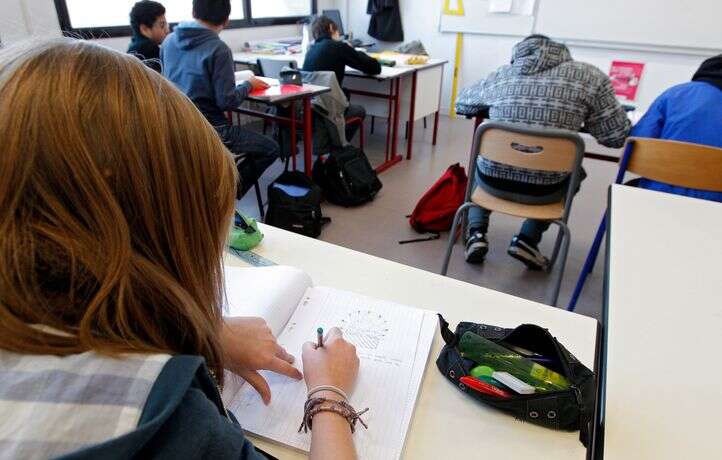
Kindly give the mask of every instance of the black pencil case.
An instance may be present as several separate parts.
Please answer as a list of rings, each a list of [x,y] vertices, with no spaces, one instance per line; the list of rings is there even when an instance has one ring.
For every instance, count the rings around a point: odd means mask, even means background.
[[[460,390],[474,399],[511,415],[520,420],[551,429],[566,431],[580,431],[580,440],[586,447],[590,439],[590,422],[593,415],[595,392],[595,380],[594,373],[586,367],[544,328],[530,324],[525,324],[513,329],[507,329],[495,326],[466,322],[459,323],[455,332],[450,331],[447,321],[439,314],[441,334],[445,344],[436,362],[439,371]],[[528,395],[514,394],[507,398],[502,398],[474,391],[461,382],[462,377],[469,376],[471,369],[478,364],[462,357],[458,347],[459,341],[463,334],[469,331],[498,344],[515,346],[531,351],[548,359],[544,366],[564,376],[570,383],[569,389],[559,391],[536,393]]]

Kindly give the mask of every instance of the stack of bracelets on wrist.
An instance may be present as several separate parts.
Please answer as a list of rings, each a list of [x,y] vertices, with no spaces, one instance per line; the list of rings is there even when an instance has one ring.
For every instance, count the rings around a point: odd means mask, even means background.
[[[360,417],[369,410],[369,407],[358,413],[347,401],[349,399],[344,391],[334,386],[325,385],[313,388],[308,393],[307,400],[304,406],[304,414],[302,423],[298,431],[306,433],[312,429],[312,421],[314,416],[321,412],[332,412],[337,414],[346,419],[350,426],[352,434],[355,430],[356,423],[360,422],[363,427],[367,429],[369,428]],[[341,401],[323,398],[312,398],[313,395],[322,391],[326,391],[334,393],[343,398]]]

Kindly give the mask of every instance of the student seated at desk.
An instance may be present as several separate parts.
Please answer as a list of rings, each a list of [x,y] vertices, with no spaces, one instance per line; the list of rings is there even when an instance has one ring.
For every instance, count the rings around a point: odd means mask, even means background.
[[[165,16],[166,11],[163,5],[157,2],[148,0],[136,2],[130,13],[130,22],[133,33],[133,36],[128,48],[127,52],[134,55],[143,61],[147,65],[158,72],[161,72],[160,52],[160,45],[169,33],[169,26]]]
[[[594,66],[573,60],[567,47],[543,35],[533,35],[526,38],[514,47],[511,63],[500,68],[483,80],[461,91],[456,109],[459,114],[467,114],[488,106],[490,120],[577,131],[584,127],[604,146],[618,148],[623,145],[630,130],[630,122],[616,98],[609,77]],[[566,193],[570,175],[563,173],[553,173],[512,167],[484,159],[478,161],[476,179],[488,191],[498,196],[511,195],[520,202],[530,196],[528,204],[545,204],[558,202]],[[533,270],[545,269],[549,261],[538,248],[544,232],[549,228],[550,222],[529,219],[525,222],[519,234],[513,238],[507,252]],[[491,212],[473,207],[468,213],[468,229],[465,256],[468,263],[482,263],[488,251],[487,234]],[[587,175],[582,170],[582,179]]]
[[[644,116],[632,130],[632,136],[680,141],[722,148],[722,54],[704,61],[691,81],[672,87],[658,97]],[[722,193],[717,192],[696,190],[665,184],[642,178],[639,183],[639,187],[709,200],[722,202]]]
[[[238,108],[252,90],[267,87],[265,83],[255,77],[236,86],[235,71],[232,50],[220,39],[219,34],[227,24],[231,13],[231,0],[193,0],[193,21],[180,23],[164,42],[161,51],[163,75],[176,84],[195,104],[217,131],[227,148],[241,160],[238,166],[240,176],[239,199],[247,192],[270,165],[278,158],[279,145],[270,138],[233,124],[226,118],[226,112]]]
[[[39,45],[8,47],[0,51],[0,136],[4,143],[0,174],[0,423],[3,458],[164,458],[265,459],[248,440],[234,416],[226,411],[220,397],[225,368],[235,372],[257,389],[267,404],[271,397],[269,387],[257,370],[266,369],[297,379],[303,378],[263,320],[254,318],[223,318],[223,251],[234,210],[237,173],[233,160],[215,132],[183,94],[135,58],[89,42],[62,38]],[[302,353],[306,383],[310,389],[328,385],[349,393],[355,383],[359,363],[354,347],[343,339],[340,330],[332,328],[322,350],[307,342]],[[349,421],[330,410],[340,407],[338,394],[324,390],[314,396],[327,399],[313,418],[310,458],[355,458]]]
[[[382,69],[379,62],[363,52],[357,51],[346,42],[342,41],[337,25],[327,16],[320,16],[313,21],[312,28],[312,34],[315,41],[307,52],[303,66],[303,70],[308,72],[323,71],[333,71],[336,75],[339,86],[343,87],[346,66],[370,75],[379,75]],[[358,117],[363,119],[366,115],[366,111],[362,106],[350,104],[345,115],[347,119]],[[346,135],[348,141],[352,140],[360,125],[354,124],[346,126]]]

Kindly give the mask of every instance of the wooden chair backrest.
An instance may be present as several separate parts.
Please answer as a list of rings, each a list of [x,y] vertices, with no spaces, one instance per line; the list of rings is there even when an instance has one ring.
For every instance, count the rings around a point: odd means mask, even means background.
[[[498,123],[486,123],[478,129],[483,130],[480,141],[479,155],[487,159],[514,167],[553,172],[572,172],[584,151],[584,144],[578,134],[566,131],[545,129],[538,129]]]
[[[629,138],[628,142],[632,149],[627,167],[627,171],[652,180],[678,186],[695,189],[722,192],[722,149],[696,144],[674,141],[643,138]]]

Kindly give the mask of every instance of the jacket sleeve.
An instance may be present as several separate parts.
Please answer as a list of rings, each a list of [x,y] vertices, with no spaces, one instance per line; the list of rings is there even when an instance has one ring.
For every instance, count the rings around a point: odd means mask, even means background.
[[[235,85],[235,75],[232,51],[226,47],[222,47],[215,53],[212,65],[211,77],[216,105],[222,110],[231,110],[239,107],[251,91],[251,86],[249,82],[244,82],[239,85]]]
[[[150,444],[141,452],[141,456],[152,453],[155,458],[215,458],[253,460],[264,460],[266,457],[259,453],[251,442],[247,440],[240,426],[219,413],[218,409],[199,388],[190,388],[185,395],[181,403],[175,412],[160,429]]]
[[[366,74],[371,75],[378,75],[382,71],[381,66],[377,60],[362,52],[357,51],[348,44],[342,44],[342,54],[346,65]]]
[[[665,103],[662,95],[653,104],[632,130],[631,136],[651,138],[660,138],[665,122]]]
[[[601,144],[607,147],[614,148],[619,148],[623,146],[631,128],[631,123],[624,110],[616,98],[615,93],[610,80],[605,76],[592,101],[589,113],[585,122],[585,127],[594,138]]]
[[[461,115],[466,115],[470,116],[479,114],[493,104],[493,100],[492,89],[497,80],[498,72],[492,72],[486,79],[481,80],[470,86],[463,88],[458,95],[455,107],[456,112]]]

